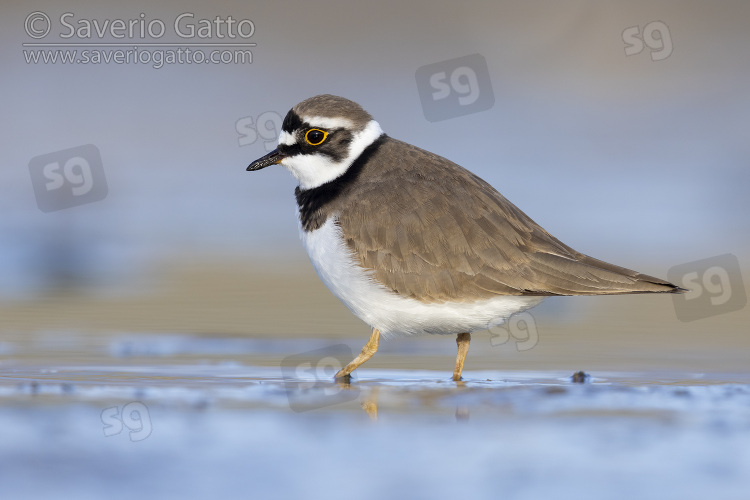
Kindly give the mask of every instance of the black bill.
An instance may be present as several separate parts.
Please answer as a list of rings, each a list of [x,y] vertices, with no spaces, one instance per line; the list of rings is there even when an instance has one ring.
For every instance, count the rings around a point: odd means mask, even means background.
[[[247,167],[246,171],[256,171],[278,163],[282,161],[286,157],[276,149],[266,155],[258,159],[253,162]]]

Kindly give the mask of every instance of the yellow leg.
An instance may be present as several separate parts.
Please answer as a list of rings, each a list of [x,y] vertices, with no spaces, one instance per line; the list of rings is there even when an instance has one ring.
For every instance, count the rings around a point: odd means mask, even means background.
[[[361,365],[371,358],[377,351],[379,343],[380,333],[379,329],[373,328],[371,336],[359,355],[345,367],[340,370],[335,376],[335,380],[348,382],[351,377],[351,373]]]
[[[462,333],[458,335],[456,340],[457,344],[457,357],[453,375],[453,381],[460,381],[464,363],[468,352],[471,337],[470,333]]]

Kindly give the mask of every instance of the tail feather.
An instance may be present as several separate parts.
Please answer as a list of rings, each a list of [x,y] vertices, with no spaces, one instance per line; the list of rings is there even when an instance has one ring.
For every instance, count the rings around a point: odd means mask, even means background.
[[[590,266],[630,278],[632,282],[624,286],[618,283],[618,286],[613,287],[605,293],[619,294],[640,293],[684,293],[690,290],[686,289],[664,280],[605,262],[585,255],[581,255],[580,262]]]

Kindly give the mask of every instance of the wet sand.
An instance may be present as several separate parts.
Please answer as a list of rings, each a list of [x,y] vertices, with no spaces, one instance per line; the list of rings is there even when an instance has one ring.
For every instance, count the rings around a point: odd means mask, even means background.
[[[664,498],[743,498],[750,489],[750,342],[747,309],[687,323],[677,319],[671,296],[648,296],[550,299],[532,312],[530,328],[474,334],[462,383],[449,381],[455,355],[454,337],[395,338],[382,342],[380,352],[357,372],[351,386],[331,382],[333,372],[359,351],[370,331],[331,296],[304,262],[287,269],[272,264],[256,271],[232,262],[219,266],[194,262],[169,265],[128,289],[60,290],[33,300],[0,303],[0,484],[13,498],[56,498],[63,489],[72,498],[207,498],[352,498],[406,497],[411,498]],[[585,383],[574,383],[570,376],[583,369]],[[203,472],[184,476],[185,469]]]

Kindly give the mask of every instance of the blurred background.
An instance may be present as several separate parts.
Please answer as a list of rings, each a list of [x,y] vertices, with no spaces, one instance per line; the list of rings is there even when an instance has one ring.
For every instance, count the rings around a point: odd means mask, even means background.
[[[114,332],[169,332],[181,334],[367,338],[368,328],[347,312],[318,282],[298,240],[292,177],[281,167],[248,174],[244,167],[274,146],[280,119],[298,101],[323,92],[354,99],[374,115],[388,134],[444,156],[479,174],[551,233],[578,250],[601,259],[664,278],[673,266],[731,253],[746,267],[750,234],[749,161],[750,6],[745,2],[550,2],[464,2],[439,6],[429,2],[196,2],[6,2],[0,22],[3,109],[0,184],[0,335],[11,344],[43,332],[93,333],[99,336]],[[738,326],[744,311],[692,323],[679,322],[668,296],[548,300],[536,313],[550,332],[566,321],[583,322],[618,343],[618,330],[642,330],[659,317],[651,332],[674,331],[664,345],[695,339],[697,351],[725,336],[742,338],[738,328],[721,328],[707,340],[705,330],[724,320]],[[482,95],[487,109],[430,122],[417,81],[417,69],[474,54],[485,59],[491,95]],[[175,50],[188,43],[205,52],[250,50],[252,62],[158,64],[148,51]],[[74,165],[65,173],[66,150],[92,144],[101,161],[93,179],[95,197],[77,199],[66,191],[85,180]],[[53,51],[88,50],[139,52],[146,62],[44,63]],[[46,187],[59,177],[61,201]],[[133,36],[112,24],[135,22]],[[249,48],[208,45],[227,42],[256,44]],[[39,170],[48,164],[58,165],[54,172]],[[94,45],[39,46],[33,43]]]
[[[750,479],[748,289],[750,186],[750,2],[624,1],[301,2],[5,0],[0,8],[0,444],[0,484],[13,498],[134,498],[352,498],[440,498],[746,498]],[[371,332],[319,282],[298,240],[293,177],[280,166],[248,174],[245,166],[274,147],[281,119],[295,103],[319,93],[334,93],[358,102],[374,116],[388,134],[449,158],[480,175],[556,237],[585,254],[676,282],[693,290],[688,296],[555,297],[498,330],[474,334],[461,383],[448,382],[457,349],[451,337],[386,340],[349,388],[331,384],[332,372],[360,349]],[[570,375],[581,369],[588,384],[572,384]]]

